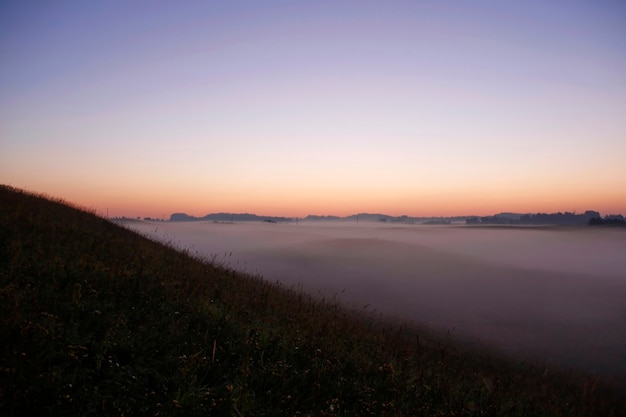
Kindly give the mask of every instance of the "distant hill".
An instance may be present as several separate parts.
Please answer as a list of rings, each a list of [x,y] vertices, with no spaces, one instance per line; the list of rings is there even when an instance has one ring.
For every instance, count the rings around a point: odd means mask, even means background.
[[[504,218],[516,220],[518,220],[525,214],[521,213],[503,212],[496,215],[496,216],[500,218]]]
[[[331,221],[342,220],[343,218],[338,216],[330,215],[308,215],[302,220],[309,221]]]
[[[405,215],[395,216],[379,213],[362,213],[345,216],[325,215],[308,215],[302,219],[274,216],[263,216],[247,213],[214,213],[199,217],[191,216],[185,213],[172,213],[169,220],[174,222],[191,221],[238,222],[293,222],[297,220],[308,221],[338,221],[394,223],[440,225],[444,225],[456,223],[477,224],[522,225],[552,225],[621,224],[619,220],[624,218],[620,215],[612,215],[602,218],[598,212],[590,210],[580,214],[567,212],[526,214],[509,212],[504,212],[489,216],[460,216],[438,217],[413,217]],[[601,221],[591,219],[603,219]]]
[[[307,221],[348,221],[405,223],[414,224],[420,223],[437,224],[448,224],[452,221],[464,221],[470,216],[440,217],[413,217],[405,215],[395,216],[379,213],[361,213],[347,216],[323,215],[310,215],[298,220]],[[243,222],[252,222],[256,221],[275,222],[294,222],[297,218],[292,218],[276,216],[263,216],[247,213],[214,213],[199,217],[191,216],[185,213],[174,213],[170,215],[170,221],[176,222],[191,221]]]
[[[173,213],[170,217],[170,221],[215,221],[219,222],[240,221],[260,221],[283,222],[289,222],[294,221],[290,218],[273,216],[260,216],[255,214],[243,213],[214,213],[201,217],[196,217],[188,215],[184,213]]]

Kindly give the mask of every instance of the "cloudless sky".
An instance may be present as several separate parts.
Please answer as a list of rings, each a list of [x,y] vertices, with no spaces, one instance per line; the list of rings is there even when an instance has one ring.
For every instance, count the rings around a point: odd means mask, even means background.
[[[59,197],[113,216],[160,216],[182,211],[196,216],[219,211],[295,216],[310,214],[351,214],[364,211],[421,216],[440,215],[493,214],[501,211],[536,212],[600,210],[603,214],[626,213],[626,2],[618,1],[231,1],[72,1],[52,1],[0,2],[0,182]]]

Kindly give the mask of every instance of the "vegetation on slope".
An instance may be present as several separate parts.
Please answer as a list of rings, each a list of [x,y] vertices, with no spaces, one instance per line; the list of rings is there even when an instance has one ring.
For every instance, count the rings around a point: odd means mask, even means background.
[[[529,365],[516,364],[456,347],[450,342],[427,340],[413,329],[349,312],[336,304],[315,299],[256,277],[242,275],[150,240],[81,209],[7,187],[0,187],[0,415],[92,415],[105,416],[130,415],[303,416],[310,415],[437,416],[448,415],[567,416],[618,415],[626,405],[615,392],[605,389],[595,380],[581,380],[546,373]]]

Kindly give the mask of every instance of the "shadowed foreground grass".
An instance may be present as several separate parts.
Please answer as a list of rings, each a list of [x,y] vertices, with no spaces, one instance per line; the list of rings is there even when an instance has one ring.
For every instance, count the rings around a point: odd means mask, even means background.
[[[295,416],[448,416],[621,416],[626,405],[619,392],[602,385],[598,380],[544,372],[540,367],[512,362],[457,346],[448,340],[439,341],[409,327],[346,310],[335,303],[316,299],[259,278],[236,273],[150,240],[90,213],[46,198],[3,186],[0,191],[0,415],[68,415]]]

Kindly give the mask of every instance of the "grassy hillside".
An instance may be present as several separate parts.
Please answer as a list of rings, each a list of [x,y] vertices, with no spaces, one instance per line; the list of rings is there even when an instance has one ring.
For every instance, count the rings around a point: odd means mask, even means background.
[[[449,416],[599,416],[622,415],[626,402],[595,380],[559,375],[529,364],[517,364],[425,337],[415,329],[352,313],[333,303],[320,301],[257,278],[238,274],[154,242],[85,211],[8,187],[0,187],[0,415],[104,415],[327,416]]]

